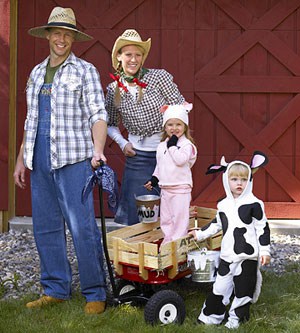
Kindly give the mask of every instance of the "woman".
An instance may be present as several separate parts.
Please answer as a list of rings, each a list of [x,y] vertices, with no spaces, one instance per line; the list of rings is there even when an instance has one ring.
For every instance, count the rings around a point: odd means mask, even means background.
[[[170,74],[162,69],[148,69],[143,67],[151,46],[151,38],[143,42],[137,31],[130,29],[117,38],[112,51],[112,65],[116,72],[112,77],[114,81],[107,86],[106,107],[109,116],[108,127],[108,134],[120,147],[126,157],[125,167],[122,181],[120,202],[115,218],[115,222],[127,225],[135,224],[139,222],[135,200],[135,195],[142,191],[145,180],[150,178],[155,168],[156,162],[156,149],[161,139],[162,129],[162,115],[159,110],[163,105],[182,104],[185,100],[179,91]],[[121,121],[128,133],[128,139],[124,138],[118,126]]]

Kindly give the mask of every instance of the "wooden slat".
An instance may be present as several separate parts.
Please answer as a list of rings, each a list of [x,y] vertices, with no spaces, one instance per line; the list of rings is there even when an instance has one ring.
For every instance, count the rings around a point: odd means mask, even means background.
[[[144,242],[149,242],[147,243],[156,242],[163,238],[163,234],[160,228],[156,230],[152,230],[151,232],[145,233],[142,234],[135,237],[132,237],[126,241],[128,241],[128,243]]]
[[[199,224],[199,220],[205,222],[205,219],[207,219],[211,220],[215,218],[217,211],[216,209],[211,208],[207,208],[199,207],[195,206],[195,211],[197,215],[198,221]],[[200,225],[202,226],[201,223]],[[206,222],[207,224],[207,221]]]
[[[113,242],[113,251],[114,267],[116,272],[120,275],[122,275],[123,271],[123,269],[122,265],[119,264],[120,260],[120,255],[119,246],[118,244],[120,240],[117,238],[115,238]]]
[[[177,275],[178,271],[178,259],[177,246],[176,242],[172,242],[171,244],[172,248],[171,253],[171,258],[172,268],[168,270],[168,275],[169,279],[172,279]]]
[[[130,243],[120,238],[113,237],[113,245],[114,243],[116,238],[118,241],[118,249],[119,251],[130,252],[138,252],[139,250],[139,244],[144,242],[136,243]],[[149,243],[144,243],[144,254],[147,255],[157,256],[159,252],[158,251],[158,246],[157,244]],[[108,247],[111,248],[113,247]]]
[[[139,243],[138,248],[139,267],[139,276],[145,280],[149,279],[148,278],[148,272],[145,268],[144,251],[144,243]]]

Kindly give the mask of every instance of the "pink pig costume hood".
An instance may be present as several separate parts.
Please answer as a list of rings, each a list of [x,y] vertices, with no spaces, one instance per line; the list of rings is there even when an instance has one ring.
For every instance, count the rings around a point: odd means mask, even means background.
[[[192,110],[194,104],[188,103],[185,104],[179,105],[167,105],[163,106],[160,110],[163,114],[163,126],[165,125],[168,120],[174,118],[179,119],[184,122],[188,127],[189,123],[188,113]]]

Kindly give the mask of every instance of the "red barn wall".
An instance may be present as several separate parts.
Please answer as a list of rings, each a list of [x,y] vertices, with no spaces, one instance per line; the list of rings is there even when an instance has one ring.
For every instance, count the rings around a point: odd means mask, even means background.
[[[9,115],[9,71],[10,51],[9,46],[10,30],[10,7],[9,0],[1,0],[0,3],[0,78],[1,82],[0,87],[0,128],[1,126],[0,135],[0,182],[1,186],[0,195],[0,211],[4,211],[8,210],[8,147]]]
[[[215,207],[217,200],[224,195],[220,176],[205,176],[207,165],[219,162],[222,155],[229,161],[239,158],[249,162],[254,150],[261,150],[269,156],[270,163],[254,176],[254,193],[266,202],[267,216],[275,218],[299,218],[300,192],[300,122],[299,118],[300,100],[300,0],[252,0],[133,0],[129,1],[93,0],[62,1],[19,0],[18,35],[18,57],[17,144],[19,148],[26,111],[24,87],[31,69],[48,55],[48,45],[46,41],[29,36],[26,31],[31,27],[45,24],[51,11],[54,6],[72,7],[76,14],[78,27],[94,37],[94,41],[75,44],[75,53],[96,65],[100,72],[104,89],[110,81],[109,74],[112,70],[110,54],[114,41],[125,29],[136,28],[144,39],[152,37],[152,47],[145,66],[151,68],[164,68],[173,74],[175,80],[186,99],[194,104],[194,109],[190,115],[191,130],[199,151],[199,157],[193,169],[194,184],[193,195],[193,204]],[[106,147],[106,153],[109,163],[116,171],[120,182],[124,163],[124,157],[115,143],[108,139]],[[16,203],[16,215],[31,215],[29,188],[25,191],[17,190]],[[4,167],[0,175],[5,174],[5,155],[1,155],[0,168]],[[7,135],[1,133],[1,146]],[[5,123],[8,119],[1,113]]]

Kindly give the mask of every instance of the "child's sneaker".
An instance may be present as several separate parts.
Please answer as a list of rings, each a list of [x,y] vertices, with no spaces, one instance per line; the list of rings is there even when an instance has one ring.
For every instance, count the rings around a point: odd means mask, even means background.
[[[226,324],[225,323],[225,327],[229,328],[230,329],[237,329],[239,326],[239,321],[240,320],[236,319],[229,318]]]

